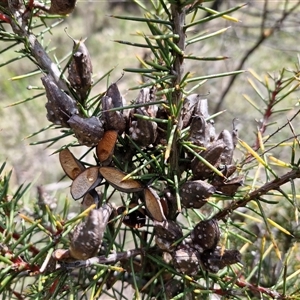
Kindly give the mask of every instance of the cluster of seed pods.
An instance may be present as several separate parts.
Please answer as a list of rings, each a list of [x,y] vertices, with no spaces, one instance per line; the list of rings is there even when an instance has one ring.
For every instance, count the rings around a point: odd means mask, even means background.
[[[116,83],[111,84],[99,100],[100,111],[98,115],[87,117],[82,114],[79,107],[85,107],[87,98],[92,85],[92,65],[84,41],[74,41],[74,53],[68,68],[69,74],[68,78],[72,93],[61,90],[50,75],[43,76],[42,81],[45,88],[47,100],[46,107],[48,120],[53,123],[70,129],[78,140],[79,144],[95,148],[96,165],[87,167],[66,148],[59,153],[60,163],[65,173],[72,181],[70,192],[75,201],[81,199],[85,209],[94,203],[98,207],[91,210],[85,220],[76,227],[70,239],[70,247],[66,253],[56,255],[57,259],[71,258],[76,259],[85,259],[96,255],[102,242],[103,234],[110,217],[121,216],[124,224],[137,229],[145,225],[147,217],[153,221],[155,240],[160,253],[168,253],[172,257],[171,262],[178,271],[192,276],[199,272],[200,266],[207,271],[215,273],[226,266],[239,262],[241,257],[238,250],[224,249],[218,246],[220,235],[218,221],[214,219],[204,220],[198,223],[190,233],[189,237],[184,239],[181,226],[176,222],[177,209],[171,199],[175,194],[167,188],[162,191],[158,190],[148,182],[137,179],[132,179],[130,175],[120,170],[120,166],[130,163],[137,150],[131,144],[136,144],[139,150],[155,149],[159,145],[165,145],[167,140],[167,122],[156,123],[157,119],[169,120],[167,107],[156,105],[156,87],[141,89],[131,109],[127,109],[123,98]],[[237,139],[237,133],[235,129],[231,132],[224,130],[216,137],[214,126],[208,113],[207,100],[201,99],[199,95],[193,94],[184,99],[179,127],[188,134],[181,137],[195,146],[195,153],[181,153],[184,162],[180,168],[190,174],[189,179],[179,185],[179,194],[182,207],[198,209],[207,203],[209,197],[216,193],[233,196],[243,181],[243,177],[234,175],[236,168],[232,163],[232,158]],[[116,209],[108,203],[104,203],[98,188],[103,184],[123,193],[130,194],[132,200],[128,207],[122,206]],[[77,95],[76,99],[71,97],[75,91]],[[115,163],[114,158],[118,159],[118,169]]]

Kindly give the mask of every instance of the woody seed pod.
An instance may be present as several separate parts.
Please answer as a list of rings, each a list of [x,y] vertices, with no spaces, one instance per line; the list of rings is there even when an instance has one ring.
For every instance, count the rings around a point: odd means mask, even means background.
[[[237,263],[241,261],[241,253],[237,250],[229,250],[225,249],[224,251],[221,251],[221,247],[217,247],[216,249],[204,251],[200,256],[201,262],[204,268],[208,271],[212,273],[216,273],[221,269],[232,264],[233,264]]]
[[[191,233],[191,238],[195,249],[199,250],[200,254],[206,250],[210,249],[214,249],[217,245],[219,241],[220,237],[220,232],[219,228],[218,223],[215,219],[209,219],[211,220],[207,220],[199,222],[194,228]]]
[[[41,79],[46,91],[46,96],[48,100],[45,106],[47,110],[47,119],[54,124],[69,128],[70,126],[68,122],[71,115],[72,116],[78,114],[78,111],[75,100],[74,100],[59,88],[54,81],[53,77],[51,75],[47,75],[41,78]]]
[[[79,95],[81,100],[82,105],[84,105],[84,102],[91,87],[92,83],[92,74],[93,72],[91,59],[87,48],[84,43],[85,40],[79,39],[81,40],[73,40],[74,43],[72,59],[69,65],[68,70],[69,75],[68,79],[71,85],[76,91]]]
[[[200,208],[207,203],[206,199],[210,197],[211,195],[215,193],[216,190],[214,186],[204,181],[200,180],[195,180],[197,181],[186,181],[181,187],[180,191],[181,201],[182,205],[186,207],[187,208]]]
[[[91,147],[97,145],[100,140],[102,139],[104,132],[103,125],[99,118],[94,116],[87,118],[83,118],[77,115],[72,115],[68,121],[68,123],[72,129],[78,141],[81,145],[85,145],[89,147]]]
[[[199,252],[195,249],[189,244],[180,244],[172,254],[173,262],[174,266],[178,272],[185,273],[183,274],[190,275],[195,275],[199,272],[200,266],[200,257]]]
[[[91,210],[89,214],[84,221],[78,224],[75,228],[70,241],[70,246],[69,248],[70,254],[73,258],[81,260],[85,260],[96,255],[100,246],[102,242],[103,236],[107,223],[112,212],[112,206],[105,204],[100,208]]]
[[[66,15],[72,13],[73,9],[74,10],[76,2],[76,0],[51,0],[51,3],[50,8],[38,2],[34,2],[34,3],[33,7],[41,9],[49,13],[49,14],[53,14]]]

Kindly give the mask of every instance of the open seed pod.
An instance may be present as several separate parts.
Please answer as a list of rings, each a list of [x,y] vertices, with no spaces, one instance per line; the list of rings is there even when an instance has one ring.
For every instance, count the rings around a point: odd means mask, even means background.
[[[102,178],[99,173],[99,167],[94,166],[96,167],[92,167],[88,168],[77,176],[72,183],[71,188],[71,194],[74,199],[74,200],[78,200],[101,183],[102,179]]]
[[[112,208],[109,204],[105,204],[100,208],[91,210],[89,214],[84,221],[78,224],[75,228],[70,240],[70,245],[69,249],[71,257],[81,260],[85,260],[96,255],[100,246],[102,242],[103,236],[107,223],[112,212]]]
[[[136,210],[132,212],[125,215],[122,221],[126,226],[137,229],[142,227],[145,226],[146,220],[146,211],[142,208],[141,207]],[[117,213],[118,215],[123,214],[126,210],[126,206],[122,206],[117,208]],[[129,209],[131,209],[138,206],[139,205],[135,203],[131,203],[129,206]]]
[[[183,237],[183,233],[181,228],[175,221],[169,220],[165,220],[167,221],[160,222],[154,221],[154,225],[155,239],[157,246],[164,251],[171,252],[175,249],[175,246],[172,247],[172,244],[176,241]]]
[[[181,201],[182,205],[186,207],[187,208],[200,208],[207,203],[206,199],[210,197],[211,195],[215,193],[216,190],[214,186],[204,181],[200,180],[197,180],[193,181],[187,181],[181,186],[180,191]]]
[[[92,84],[92,74],[93,72],[91,59],[87,48],[84,43],[86,41],[81,39],[79,40],[73,40],[74,44],[73,48],[73,52],[72,59],[68,67],[68,72],[69,74],[68,79],[71,85],[76,91],[79,95],[81,100],[82,105],[84,106],[84,101],[87,96]]]
[[[83,118],[77,115],[72,115],[68,121],[68,123],[72,129],[78,141],[81,145],[85,145],[89,147],[91,147],[97,145],[100,140],[102,139],[104,132],[103,125],[99,118],[94,116],[87,118]]]
[[[112,159],[113,154],[118,135],[118,132],[114,130],[109,130],[104,132],[104,134],[102,138],[98,143],[96,149],[96,154],[100,162],[103,166],[105,166],[109,165]]]
[[[211,220],[200,221],[194,228],[191,233],[191,238],[195,249],[196,249],[201,253],[207,250],[216,248],[217,245],[220,239],[220,232],[217,220],[213,219],[209,219]]]
[[[232,134],[227,130],[223,130],[219,135],[218,140],[222,140],[224,142],[225,146],[225,147],[220,158],[220,163],[224,165],[230,165],[232,162],[233,153],[235,148],[235,144],[234,143]]]
[[[161,202],[159,197],[155,190],[149,187],[146,187],[144,190],[144,199],[145,207],[151,218],[157,221],[162,222],[165,220],[166,220]]]
[[[225,147],[224,141],[220,140],[216,140],[205,150],[200,153],[200,157],[201,156],[213,166],[217,166],[218,165],[220,161],[221,155]],[[191,166],[193,174],[195,179],[199,179],[203,180],[208,178],[213,174],[213,170],[201,161],[196,157],[192,160]]]
[[[70,126],[68,122],[71,115],[72,116],[78,114],[77,106],[75,101],[58,87],[54,80],[54,79],[51,75],[47,75],[41,78],[41,79],[46,91],[46,96],[48,100],[45,106],[47,111],[47,119],[54,124],[69,128]]]
[[[65,173],[70,179],[74,180],[79,174],[85,170],[85,168],[83,164],[78,160],[73,155],[68,148],[66,148],[59,152],[59,157],[60,163]]]
[[[133,179],[129,179],[123,180],[124,178],[127,174],[113,167],[100,167],[99,170],[100,174],[104,177],[106,181],[116,189],[123,192],[128,193],[137,192],[142,191],[144,187],[141,182],[138,181]]]
[[[173,262],[174,266],[177,271],[191,276],[195,275],[199,272],[200,266],[200,253],[189,244],[188,243],[186,244],[180,244],[175,250],[172,254]]]
[[[241,262],[241,253],[237,250],[229,250],[225,249],[223,252],[220,246],[215,249],[209,250],[204,251],[200,256],[202,265],[203,265],[204,269],[212,273],[216,273],[221,269],[232,264],[236,263]]]

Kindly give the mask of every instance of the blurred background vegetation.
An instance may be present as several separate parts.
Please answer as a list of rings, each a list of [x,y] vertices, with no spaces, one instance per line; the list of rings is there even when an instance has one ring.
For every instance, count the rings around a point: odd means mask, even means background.
[[[220,18],[199,27],[199,32],[211,32],[230,26],[226,32],[214,38],[190,46],[203,56],[227,55],[230,59],[223,61],[194,63],[187,61],[186,68],[200,76],[242,69],[247,70],[252,69],[261,77],[277,75],[282,68],[295,69],[300,46],[298,40],[300,28],[299,23],[300,6],[296,6],[294,10],[287,15],[288,10],[297,3],[293,1],[250,1],[247,6],[233,13],[233,16],[240,20],[236,23]],[[9,107],[14,103],[31,97],[42,92],[34,89],[28,90],[29,86],[41,88],[40,74],[20,80],[13,80],[15,77],[35,70],[35,66],[26,58],[11,63],[1,68],[0,79],[1,83],[0,90],[0,132],[1,136],[0,151],[0,161],[8,160],[8,168],[13,167],[14,184],[19,184],[25,181],[35,181],[37,185],[43,185],[49,190],[56,191],[58,187],[65,188],[64,183],[57,184],[57,179],[63,174],[56,155],[50,155],[59,147],[54,145],[45,151],[45,145],[32,145],[28,144],[46,139],[56,132],[46,131],[28,140],[27,136],[50,124],[45,117],[45,97],[34,99],[25,105]],[[138,15],[142,14],[138,7],[130,1],[78,1],[76,8],[71,17],[67,17],[45,37],[44,42],[59,61],[72,51],[73,42],[62,29],[67,28],[67,32],[75,39],[87,37],[86,43],[92,58],[95,80],[114,67],[111,77],[111,83],[121,77],[124,67],[139,67],[139,62],[135,56],[144,57],[147,53],[139,49],[115,43],[114,40],[139,41],[135,33],[144,29],[144,24],[111,18],[110,15]],[[229,77],[213,79],[209,80],[196,91],[209,99],[210,113],[226,108],[226,112],[219,116],[216,121],[216,126],[224,126],[230,129],[233,118],[239,118],[238,127],[240,136],[250,144],[254,143],[256,130],[261,115],[244,99],[243,93],[256,100],[257,96],[247,79],[255,80],[249,71],[237,76],[232,85]],[[136,98],[138,91],[129,91],[128,87],[135,86],[141,79],[137,74],[127,73],[119,83],[119,87],[128,102]],[[211,2],[211,7],[224,11],[242,2],[234,0],[227,1],[218,0]],[[0,55],[2,63],[20,56],[20,45]],[[284,107],[297,105],[299,94],[294,93],[280,105]],[[273,115],[271,120],[279,123],[290,116],[284,113]],[[95,94],[105,90],[106,86],[102,83],[92,90]],[[6,47],[5,43],[1,43],[0,52]],[[257,104],[264,106],[258,99]],[[228,93],[224,94],[228,88]]]
[[[220,132],[224,128],[231,128],[233,119],[238,119],[239,136],[250,145],[255,145],[257,138],[257,128],[261,126],[262,115],[254,105],[263,110],[267,107],[261,100],[257,91],[253,87],[254,81],[265,101],[269,100],[277,78],[283,68],[290,70],[290,77],[297,76],[299,46],[298,39],[300,28],[299,23],[300,1],[266,1],[250,1],[247,6],[231,14],[240,22],[231,22],[223,18],[199,25],[197,31],[193,26],[194,34],[204,32],[209,33],[228,27],[222,35],[189,46],[189,52],[201,53],[201,56],[228,56],[227,60],[203,62],[195,64],[186,60],[186,70],[197,73],[198,76],[227,72],[242,69],[247,71],[235,77],[227,77],[208,80],[195,91],[208,99],[211,113],[227,109],[216,118],[216,131]],[[68,143],[67,139],[45,149],[46,145],[38,142],[57,136],[57,130],[48,130],[29,138],[27,137],[50,124],[47,120],[45,107],[46,96],[27,101],[26,105],[12,105],[33,97],[43,92],[39,74],[17,80],[19,76],[36,70],[34,64],[26,58],[3,66],[0,73],[1,84],[0,89],[0,131],[1,137],[0,161],[7,161],[7,169],[13,168],[13,179],[12,186],[17,186],[25,182],[33,182],[35,186],[43,185],[50,194],[64,197],[69,191],[70,180],[58,181],[63,175],[57,154],[51,155],[61,146]],[[113,68],[110,78],[110,82],[115,82],[123,75],[123,68],[138,68],[140,63],[137,57],[146,57],[148,52],[114,42],[114,40],[141,41],[135,32],[147,30],[143,24],[113,18],[109,15],[143,15],[138,7],[130,1],[104,1],[90,2],[78,1],[74,13],[69,17],[64,18],[61,23],[44,36],[44,46],[52,50],[51,59],[68,62],[67,56],[72,52],[73,42],[64,31],[66,27],[69,35],[76,39],[87,37],[86,43],[92,58],[95,81]],[[267,127],[265,135],[273,132],[294,115],[299,108],[299,90],[292,93],[276,106],[276,110],[294,108],[287,112],[273,113],[267,121],[274,124],[272,128]],[[298,198],[296,198],[294,207],[283,201],[280,205],[284,210],[278,211],[278,206],[264,205],[269,213],[268,218],[274,218],[278,224],[284,225],[296,235],[297,231],[297,223],[289,217],[294,214],[297,222]],[[137,85],[142,80],[138,74],[126,73],[118,85],[128,103],[137,97],[138,91],[132,91],[128,89]],[[269,275],[260,282],[270,287],[277,279],[279,270],[282,266],[274,252],[263,270]],[[0,42],[1,64],[22,55],[21,46],[14,46],[13,51],[3,51],[8,46]],[[228,1],[216,0],[207,5],[222,12],[236,5],[241,1]],[[262,231],[262,224],[255,221],[246,228],[258,236],[255,246],[258,250],[263,240]],[[292,136],[290,129],[286,126],[268,145],[272,145]],[[247,264],[245,273],[250,274],[257,263],[253,258],[251,251],[243,252],[245,261],[254,261]],[[277,231],[276,237],[281,246],[287,245],[285,250],[290,249],[292,238]],[[290,159],[290,152],[278,148],[271,151],[276,158],[286,161]],[[104,91],[110,83],[102,81],[92,90],[92,96]],[[291,266],[292,272],[299,266],[299,257],[295,255]],[[78,157],[87,150],[84,146],[71,151]],[[295,128],[300,124],[298,115],[293,124]],[[32,189],[30,197],[35,197],[36,190]],[[299,195],[297,184],[293,195]],[[248,178],[255,185],[255,176]],[[226,225],[222,229],[226,236]],[[262,176],[262,185],[266,178]],[[295,289],[297,289],[297,280],[295,280]],[[255,105],[246,100],[251,99]],[[275,267],[270,271],[269,266]],[[291,189],[289,185],[287,192]]]

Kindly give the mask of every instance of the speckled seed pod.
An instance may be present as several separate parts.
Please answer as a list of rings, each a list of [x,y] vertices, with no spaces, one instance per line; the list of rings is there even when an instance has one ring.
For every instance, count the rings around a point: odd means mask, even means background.
[[[237,250],[225,250],[222,252],[220,247],[216,247],[218,248],[211,250],[207,250],[201,254],[201,261],[202,265],[207,271],[212,273],[216,273],[221,269],[232,264],[233,264],[237,263],[241,261],[241,253]]]
[[[186,128],[190,124],[192,119],[192,115],[193,115],[198,102],[201,101],[200,97],[202,97],[198,94],[191,94],[184,99],[182,108],[181,115],[182,128]]]
[[[50,74],[41,78],[43,84],[45,88],[48,101],[45,106],[47,110],[47,119],[54,124],[69,128],[70,126],[68,122],[71,116],[78,114],[78,111],[75,100],[74,100],[59,88]]]
[[[72,129],[78,141],[81,145],[85,145],[89,147],[97,146],[98,142],[102,139],[104,133],[103,124],[98,117],[93,116],[88,118],[83,118],[77,115],[73,115],[68,121],[68,123]]]
[[[81,40],[73,40],[74,44],[73,48],[73,52],[72,59],[68,67],[68,72],[69,74],[68,79],[71,85],[76,91],[80,95],[81,102],[84,106],[84,101],[86,98],[93,82],[92,79],[92,74],[93,72],[91,59],[87,48],[84,43],[85,40],[79,39]]]
[[[188,244],[180,244],[172,254],[173,262],[175,269],[179,272],[192,276],[197,274],[200,268],[200,256],[199,252]]]
[[[219,164],[221,155],[225,147],[224,141],[220,140],[216,140],[204,151],[203,151],[199,154],[208,162],[213,166],[217,166]],[[199,179],[203,180],[208,178],[213,174],[213,170],[208,166],[201,161],[196,157],[192,160],[191,165],[192,170],[194,177],[194,179]]]
[[[165,295],[167,299],[171,299],[180,293],[183,289],[183,283],[179,280],[174,278],[165,283],[164,287]]]
[[[111,97],[105,96],[102,99],[102,104],[103,112],[102,117],[104,124],[106,130],[117,130],[120,135],[125,131],[126,125],[125,117],[124,117],[120,107],[120,111],[110,111],[110,109],[116,108],[113,103],[113,99]]]
[[[200,208],[207,203],[206,199],[210,197],[211,195],[215,193],[216,190],[214,186],[204,181],[200,180],[195,180],[197,181],[188,181],[183,184],[180,189],[181,202],[184,207],[189,208]]]
[[[165,220],[167,221],[160,222],[154,221],[155,240],[158,247],[164,251],[171,252],[175,249],[175,246],[172,247],[172,244],[176,241],[183,237],[183,235],[181,227],[174,221],[170,220]]]
[[[102,242],[103,236],[109,217],[112,212],[112,206],[105,204],[100,208],[91,210],[89,214],[84,221],[78,224],[75,228],[70,240],[70,245],[69,249],[71,257],[81,260],[85,260],[96,255],[100,246]]]
[[[192,142],[194,144],[201,147],[206,147],[209,145],[210,141],[210,134],[209,127],[203,116],[196,115],[192,117],[192,121],[190,127],[189,137],[188,140]]]
[[[147,147],[155,142],[155,141],[157,137],[157,123],[149,120],[144,119],[137,117],[135,121],[132,121],[131,126],[129,129],[130,135],[131,137],[139,146],[143,147]],[[139,108],[135,110],[137,114],[140,115],[148,117],[149,116],[144,109],[140,108]]]
[[[192,231],[191,234],[191,238],[195,249],[196,249],[201,253],[205,251],[205,250],[214,249],[217,245],[219,241],[220,237],[220,232],[217,220],[213,219],[209,219],[211,220],[205,220],[198,223]]]
[[[224,142],[225,146],[225,147],[220,158],[220,163],[224,165],[230,165],[232,162],[233,153],[235,146],[233,142],[233,138],[231,133],[227,130],[223,130],[219,135],[218,140],[222,140]]]

